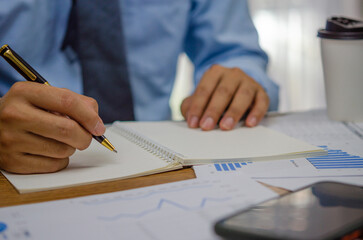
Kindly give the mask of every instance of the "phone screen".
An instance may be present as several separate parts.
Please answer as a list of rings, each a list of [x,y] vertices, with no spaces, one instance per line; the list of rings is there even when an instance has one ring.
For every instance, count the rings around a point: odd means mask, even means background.
[[[233,216],[220,221],[216,225],[216,229],[217,233],[225,236],[248,236],[253,239],[259,239],[263,238],[272,239],[329,239],[339,237],[363,227],[363,188],[349,185],[331,182],[321,182],[296,192],[263,203]]]

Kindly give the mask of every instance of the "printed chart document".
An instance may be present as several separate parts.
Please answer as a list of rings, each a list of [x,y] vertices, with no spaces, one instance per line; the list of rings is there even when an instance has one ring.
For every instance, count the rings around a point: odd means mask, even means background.
[[[215,221],[240,209],[245,208],[277,196],[274,192],[247,177],[241,176],[232,176],[224,178],[195,179],[118,192],[64,200],[2,208],[0,208],[0,239],[52,240],[77,239],[106,239],[169,240],[188,239],[192,240],[209,239],[221,239],[214,234],[213,225]]]
[[[286,134],[290,136],[307,142],[316,146],[326,146],[330,149],[340,149],[354,155],[363,156],[363,123],[331,121],[327,116],[326,111],[322,110],[311,110],[313,111],[279,114],[270,116],[264,119],[261,124],[267,127]]]
[[[363,186],[363,165],[356,165],[349,163],[350,158],[346,153],[342,152],[341,156],[345,159],[338,159],[338,156],[334,156],[334,151],[329,150],[329,155],[330,159],[327,157],[304,159],[304,158],[289,160],[282,160],[266,162],[242,162],[202,165],[193,167],[196,175],[199,178],[208,178],[212,176],[219,176],[223,177],[235,174],[240,174],[248,176],[257,181],[289,190],[296,190],[310,184],[321,181],[336,181],[349,184]],[[337,161],[347,161],[347,167],[344,167],[342,163]],[[363,161],[363,158],[352,158],[354,161]],[[329,161],[333,159],[336,161]]]
[[[327,150],[328,155],[315,157],[301,158],[286,160],[281,160],[270,162],[254,162],[250,161],[227,163],[199,166],[193,166],[197,177],[204,178],[213,175],[229,175],[235,173],[247,174],[256,180],[275,186],[281,187],[290,190],[295,190],[304,186],[320,181],[336,181],[363,186],[363,128],[358,123],[345,123],[332,121],[328,119],[324,111],[310,111],[312,112],[295,113],[271,117],[265,119],[263,124],[297,138],[321,147]]]
[[[58,188],[139,176],[177,169],[185,165],[242,160],[271,160],[310,156],[317,156],[327,154],[324,149],[290,137],[286,135],[262,126],[252,128],[238,127],[232,131],[223,131],[219,129],[208,131],[188,128],[186,122],[163,121],[165,122],[116,122],[107,130],[106,135],[119,152],[116,154],[106,149],[98,143],[94,141],[89,149],[82,151],[78,151],[71,158],[69,167],[57,173],[45,174],[20,175],[3,172],[5,176],[21,193],[53,189]]]

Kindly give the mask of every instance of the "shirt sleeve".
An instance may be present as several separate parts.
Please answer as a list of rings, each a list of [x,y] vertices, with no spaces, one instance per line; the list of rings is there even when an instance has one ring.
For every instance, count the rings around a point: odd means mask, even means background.
[[[270,103],[269,110],[277,110],[278,104],[278,87],[267,75],[266,70],[268,59],[267,55],[260,47],[258,41],[258,35],[250,16],[247,1],[243,0],[194,0],[190,16],[189,29],[186,36],[185,47],[185,51],[195,66],[195,82],[197,85],[204,72],[214,64],[219,64],[226,67],[238,67],[255,80],[265,89],[270,99]]]

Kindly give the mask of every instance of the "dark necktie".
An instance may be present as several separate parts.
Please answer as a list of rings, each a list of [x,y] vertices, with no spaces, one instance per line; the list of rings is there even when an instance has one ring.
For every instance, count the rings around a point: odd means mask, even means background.
[[[99,114],[105,123],[110,123],[116,120],[134,120],[133,106],[130,85],[128,81],[128,74],[121,19],[119,0],[73,0],[73,5],[69,19],[68,28],[63,47],[67,45],[71,46],[77,54],[81,64],[83,81],[84,94],[96,99],[99,105]]]

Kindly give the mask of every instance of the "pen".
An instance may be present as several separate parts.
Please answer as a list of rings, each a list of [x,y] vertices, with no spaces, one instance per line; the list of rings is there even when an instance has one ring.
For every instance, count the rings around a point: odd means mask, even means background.
[[[0,49],[0,55],[16,70],[28,81],[30,81],[48,85],[50,86],[50,84],[24,60],[13,50],[7,45],[3,45]],[[100,136],[96,136],[92,135],[94,139],[110,150],[117,153],[116,149],[115,148],[104,135]]]

